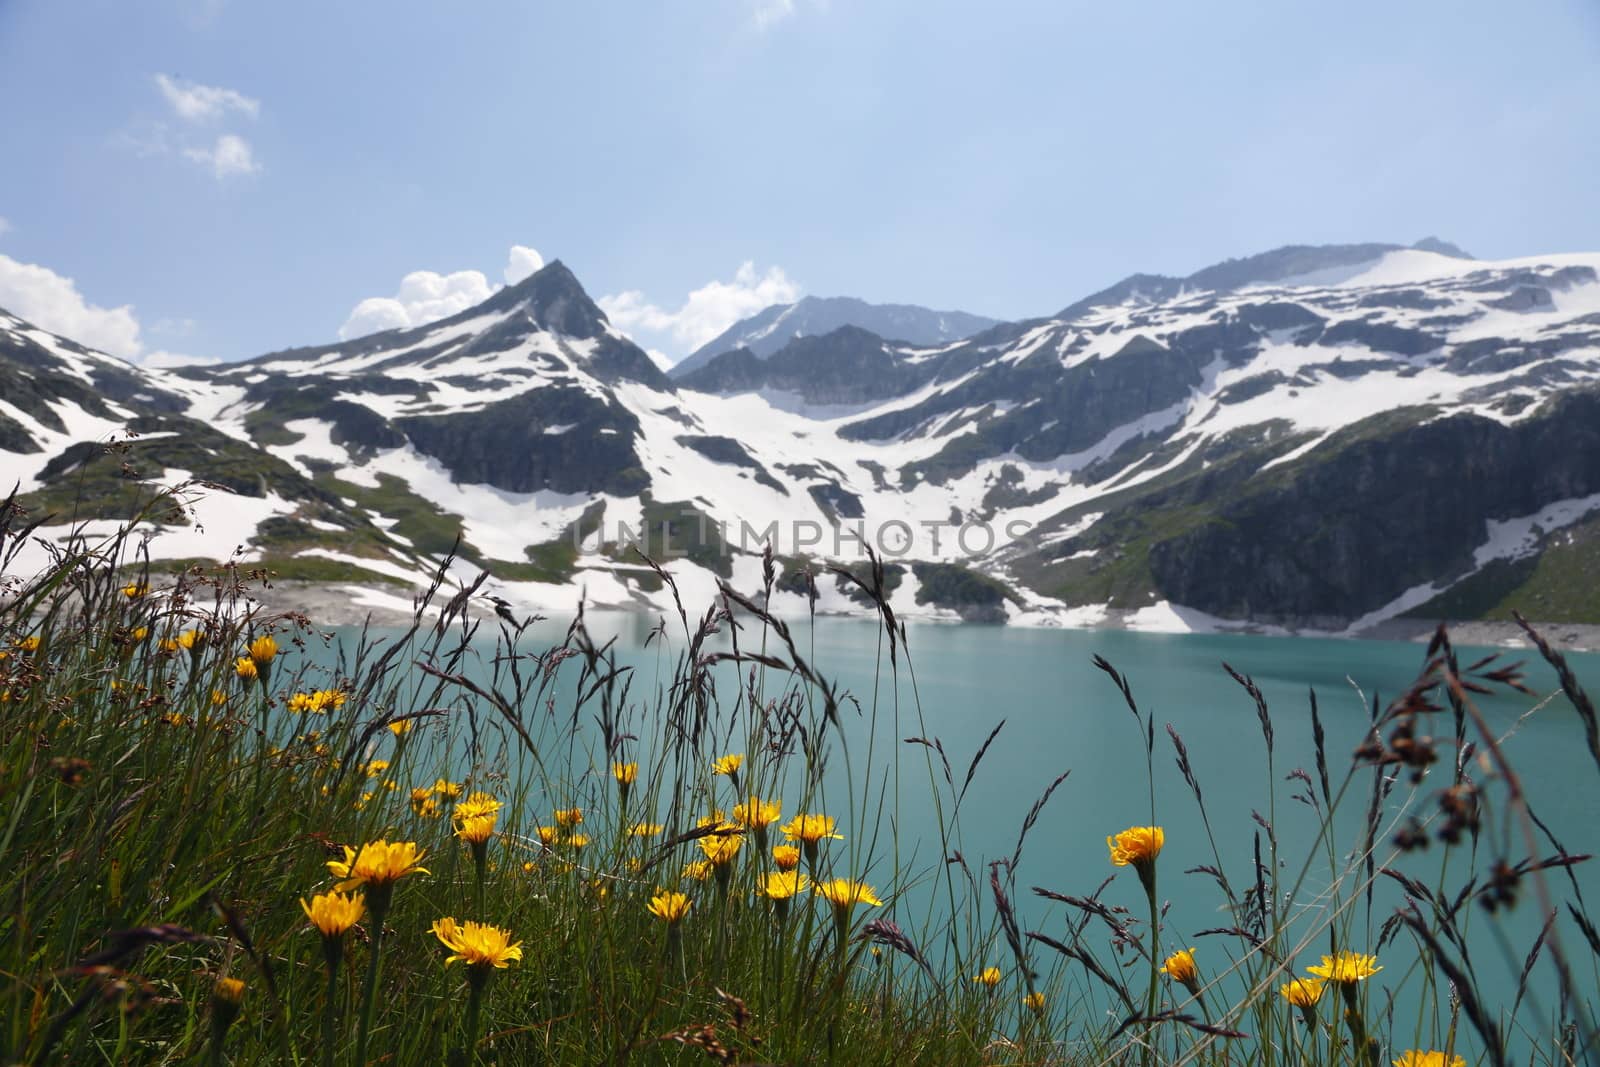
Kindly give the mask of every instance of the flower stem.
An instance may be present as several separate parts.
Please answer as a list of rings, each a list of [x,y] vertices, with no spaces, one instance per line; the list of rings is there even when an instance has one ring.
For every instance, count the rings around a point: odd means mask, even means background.
[[[488,974],[478,975],[475,970],[469,969],[469,999],[468,1003],[465,1054],[465,1062],[469,1064],[476,1062],[477,1057],[476,1053],[480,1029],[483,990],[488,978]]]
[[[1159,944],[1159,908],[1156,887],[1156,869],[1153,859],[1138,867],[1138,871],[1145,889],[1149,906],[1150,938],[1150,973],[1146,1003],[1146,1016],[1153,1019],[1157,1012],[1159,991],[1158,962],[1161,958]],[[1157,1024],[1153,1021],[1148,1024],[1145,1047],[1142,1056],[1142,1062],[1148,1067],[1154,1058]]]
[[[325,945],[328,976],[323,1021],[323,1043],[322,1060],[324,1067],[334,1067],[335,1061],[337,998],[338,989],[337,980],[340,952],[339,941],[330,939]]]
[[[384,921],[389,904],[389,887],[371,886],[367,894],[368,909],[372,919],[371,949],[367,972],[357,1038],[357,1063],[362,1067],[367,1063],[368,1044],[372,1017],[374,1013],[377,987],[379,978]]]

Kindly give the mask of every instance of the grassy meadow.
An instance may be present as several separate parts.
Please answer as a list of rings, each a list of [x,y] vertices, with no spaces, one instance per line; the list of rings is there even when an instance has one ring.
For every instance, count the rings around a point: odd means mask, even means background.
[[[332,655],[315,619],[264,614],[250,596],[269,575],[225,566],[156,576],[131,538],[67,543],[44,575],[12,572],[31,518],[7,500],[0,522],[0,1062],[23,1064],[503,1064],[550,1063],[795,1064],[1576,1064],[1596,1061],[1600,943],[1559,825],[1547,825],[1524,797],[1515,746],[1490,731],[1475,698],[1521,687],[1519,671],[1496,660],[1462,664],[1442,631],[1414,685],[1373,712],[1361,749],[1299,752],[1275,752],[1272,710],[1242,675],[1267,752],[1256,820],[1214,827],[1204,812],[1206,769],[1135,698],[1139,664],[1100,664],[1131,776],[1182,776],[1207,837],[1167,835],[1155,805],[1091,813],[1107,842],[1103,863],[1072,886],[1034,887],[1017,874],[1027,853],[1053,845],[1031,829],[1061,780],[1038,796],[1021,827],[962,826],[961,802],[986,753],[947,753],[928,723],[890,751],[850,746],[840,716],[879,716],[892,692],[916,715],[915,670],[877,565],[850,572],[882,618],[880,685],[846,694],[752,589],[681,609],[661,625],[662,677],[639,679],[576,619],[558,647],[536,647],[515,615],[468,612],[474,589],[449,589],[440,569],[406,632]],[[1532,943],[1514,945],[1513,1001],[1483,992],[1504,956],[1473,951],[1512,908],[1550,917]],[[1593,755],[1595,776],[1569,785],[1600,799],[1600,738],[1592,705],[1554,650],[1544,649],[1575,709],[1572,743]],[[913,802],[938,814],[937,862],[905,862],[892,804]],[[1221,911],[1215,928],[1183,939],[1167,927],[1167,900],[1203,892]],[[1273,812],[1294,803],[1316,813],[1320,834],[1279,840]],[[1251,864],[1224,867],[1218,841],[1250,841]],[[1557,991],[1544,1014],[1524,1009],[1531,982]],[[1021,919],[1021,895],[1048,906],[1048,923]],[[843,766],[853,793],[840,796],[828,767]],[[1377,973],[1407,998],[1372,995]],[[1375,887],[1404,902],[1375,909]]]

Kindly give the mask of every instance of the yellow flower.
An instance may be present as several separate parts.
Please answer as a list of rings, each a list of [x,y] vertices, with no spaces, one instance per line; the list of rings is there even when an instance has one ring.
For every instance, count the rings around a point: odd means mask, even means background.
[[[778,820],[781,815],[781,802],[761,800],[752,795],[746,803],[737,804],[733,809],[734,823],[755,830],[762,830]]]
[[[1107,839],[1111,861],[1115,866],[1146,865],[1153,863],[1163,848],[1164,842],[1164,831],[1159,827],[1133,827]]]
[[[308,919],[324,938],[338,938],[363,917],[365,910],[365,898],[358,894],[345,895],[338,892],[314,895],[309,905],[302,897],[300,903]]]
[[[387,728],[397,738],[402,737],[413,729],[414,720],[407,719],[390,723]]]
[[[493,835],[497,815],[491,813],[484,815],[474,815],[457,822],[456,836],[472,845],[484,845]]]
[[[569,827],[583,822],[583,810],[577,807],[569,809],[558,809],[553,812],[553,816],[557,825],[563,827]]]
[[[782,833],[791,840],[798,840],[807,845],[814,845],[824,838],[842,839],[842,835],[835,833],[835,821],[831,816],[816,814],[801,814],[796,816],[780,828]]]
[[[679,892],[660,892],[653,896],[647,907],[648,913],[670,925],[675,925],[688,915],[692,902],[686,894]]]
[[[872,887],[863,882],[846,878],[836,878],[818,882],[813,885],[814,892],[830,901],[836,909],[847,910],[857,903],[862,903],[874,906],[881,906],[883,902],[877,898]]]
[[[203,647],[206,641],[206,634],[203,629],[195,628],[180,633],[176,639],[176,646],[186,651],[194,652],[197,647]]]
[[[410,794],[410,804],[413,812],[419,816],[430,818],[437,817],[440,813],[439,805],[434,798],[431,790],[424,788],[414,788]]]
[[[258,667],[270,664],[278,653],[278,646],[274,638],[269,634],[264,634],[251,641],[248,650],[249,657]]]
[[[476,790],[455,806],[453,813],[453,820],[458,823],[485,816],[495,817],[503,806],[501,802],[490,794]]]
[[[437,779],[432,788],[432,791],[443,798],[452,800],[460,797],[463,791],[463,786],[458,783],[453,783],[443,779]]]
[[[14,643],[23,653],[30,654],[36,653],[41,646],[42,640],[40,636],[36,635],[29,635]]]
[[[632,826],[629,831],[629,835],[633,837],[652,837],[661,833],[664,828],[663,824],[640,822]]]
[[[1045,1007],[1045,997],[1043,993],[1035,991],[1026,995],[1023,999],[1024,1006],[1037,1013],[1042,1013]]]
[[[252,681],[258,678],[258,671],[255,661],[248,657],[239,657],[235,662],[235,672],[238,677],[248,681]]]
[[[1294,978],[1280,987],[1280,994],[1293,1006],[1304,1009],[1312,1008],[1317,1004],[1323,992],[1325,984],[1324,980],[1319,978]]]
[[[712,768],[713,775],[733,776],[741,768],[744,758],[743,754],[731,754],[719,758],[713,761]]]
[[[699,881],[704,881],[712,874],[713,866],[709,860],[699,860],[686,863],[682,873],[684,878]]]
[[[1377,965],[1377,957],[1342,950],[1337,957],[1323,955],[1321,965],[1307,967],[1307,973],[1341,984],[1349,984],[1364,980],[1383,968]]]
[[[581,834],[574,834],[565,839],[565,843],[570,846],[577,849],[581,849],[589,845],[590,839],[587,835]]]
[[[242,1001],[246,987],[244,981],[230,977],[218,978],[214,988],[214,995],[222,1002],[237,1007]]]
[[[520,961],[522,957],[521,942],[512,943],[510,932],[496,926],[469,921],[459,924],[452,918],[446,917],[433,923],[431,929],[443,945],[451,950],[451,954],[446,960],[446,966],[459,961],[472,968],[487,969],[506,969],[511,961]]]
[[[798,866],[800,859],[800,851],[798,847],[791,845],[777,845],[772,850],[773,858],[779,869],[783,871],[789,871],[794,869]]]
[[[148,594],[149,588],[148,584],[138,583],[131,583],[122,587],[121,591],[124,596],[130,600],[141,598]]]
[[[133,629],[130,634],[131,639],[136,643],[142,642],[149,636],[149,628],[141,625]]]
[[[412,842],[390,842],[381,839],[361,845],[359,852],[348,846],[344,846],[345,860],[327,861],[327,867],[331,874],[342,880],[334,887],[342,892],[360,885],[387,887],[405,875],[416,873],[431,873],[419,865],[427,853]]]
[[[738,853],[743,842],[742,832],[730,825],[726,825],[717,831],[697,839],[697,843],[710,863],[716,867],[724,867],[731,863]]]
[[[558,843],[560,836],[559,828],[541,825],[536,827],[536,833],[541,843],[547,847]]]
[[[1451,1055],[1438,1051],[1423,1051],[1411,1050],[1402,1054],[1400,1058],[1393,1060],[1394,1067],[1466,1067],[1466,1061],[1460,1055]]]
[[[216,707],[221,706],[226,703],[228,698],[226,693],[222,690],[218,689],[213,689],[210,698],[212,706]]]
[[[621,786],[630,786],[636,782],[638,771],[638,764],[634,762],[614,762],[612,766],[612,774]]]
[[[806,891],[809,881],[805,874],[795,870],[769,872],[758,883],[758,893],[772,900],[786,900]]]
[[[390,761],[380,759],[376,759],[368,762],[361,767],[367,778],[376,778],[381,776],[390,766]]]
[[[287,710],[296,713],[305,713],[312,710],[312,695],[308,693],[298,692],[291,695],[287,703]],[[253,669],[254,664],[250,661]]]
[[[1197,968],[1193,957],[1194,947],[1184,950],[1180,950],[1167,957],[1159,972],[1165,974],[1171,979],[1187,986],[1197,982]]]
[[[999,984],[1002,978],[1002,974],[999,968],[995,966],[990,966],[985,968],[977,974],[972,976],[972,981],[992,989]]]

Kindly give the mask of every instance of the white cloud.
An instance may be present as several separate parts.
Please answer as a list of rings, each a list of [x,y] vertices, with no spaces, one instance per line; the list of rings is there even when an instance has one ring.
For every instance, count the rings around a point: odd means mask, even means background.
[[[731,282],[713,281],[689,293],[683,304],[673,311],[648,302],[643,293],[633,290],[601,297],[598,302],[614,326],[631,334],[642,334],[661,347],[677,351],[679,359],[717,336],[736,322],[774,304],[792,303],[800,297],[802,288],[775,265],[759,275],[753,262],[747,261],[740,266]]]
[[[504,281],[509,285],[516,284],[544,267],[545,261],[538,251],[530,247],[521,245],[513,245],[509,251],[507,264],[503,272]]]
[[[254,158],[251,147],[245,139],[235,134],[220,135],[212,148],[186,148],[183,153],[186,158],[210,167],[218,181],[234,175],[258,173],[261,169],[259,164]]]
[[[154,75],[155,84],[178,117],[189,122],[205,122],[219,120],[232,111],[253,119],[259,115],[260,101],[228,88],[208,86],[173,78],[162,72]]]
[[[357,304],[338,331],[341,340],[347,340],[385,330],[421,326],[449,316],[482,302],[502,286],[490,283],[486,275],[478,270],[464,270],[446,274],[420,269],[405,275],[394,297],[368,297]],[[516,284],[543,267],[546,260],[531,246],[512,245],[502,274],[507,284]]]
[[[22,263],[0,254],[0,306],[40,328],[114,355],[136,360],[144,350],[139,337],[140,327],[132,307],[102,308],[86,301],[73,280],[38,265]]]
[[[369,297],[358,303],[339,331],[340,340],[346,340],[383,330],[421,326],[464,310],[488,298],[494,291],[483,272],[473,270],[458,271],[447,275],[423,270],[409,273],[402,280],[395,297]]]
[[[160,350],[146,352],[141,336],[141,325],[131,304],[109,309],[89,303],[78,290],[73,280],[37,264],[22,263],[0,254],[0,307],[41,329],[114,356],[160,368],[213,363],[218,359]],[[195,325],[191,319],[160,320],[152,330],[160,330],[166,323],[182,323],[182,333],[191,333]]]
[[[758,28],[767,28],[787,18],[795,13],[795,0],[753,0],[751,7],[754,21]]]

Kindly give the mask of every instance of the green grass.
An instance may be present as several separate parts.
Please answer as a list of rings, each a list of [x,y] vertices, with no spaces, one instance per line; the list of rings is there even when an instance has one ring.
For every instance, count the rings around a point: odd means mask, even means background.
[[[968,870],[987,837],[1025,866],[1042,794],[1023,828],[962,826],[961,799],[982,761],[917,736],[886,752],[850,745],[840,717],[922,716],[905,658],[858,701],[840,692],[777,620],[742,612],[742,648],[762,647],[767,665],[713,663],[715,615],[694,604],[668,623],[657,675],[625,669],[579,625],[554,649],[507,631],[474,640],[459,605],[396,634],[322,651],[314,620],[261,614],[248,588],[187,572],[125,595],[130,558],[115,551],[14,583],[0,626],[0,1054],[8,1064],[355,1064],[362,1029],[369,1029],[368,1063],[1169,1064],[1376,1065],[1422,1042],[1497,1063],[1572,1064],[1592,1055],[1599,951],[1580,934],[1589,913],[1559,868],[1511,877],[1517,891],[1568,910],[1545,949],[1567,960],[1564,1006],[1547,1019],[1493,1004],[1479,1022],[1478,975],[1501,957],[1463,954],[1497,863],[1549,857],[1499,741],[1468,702],[1441,714],[1418,709],[1422,695],[1450,706],[1446,656],[1378,715],[1369,753],[1273,752],[1270,709],[1259,706],[1266,755],[1238,756],[1225,773],[1258,776],[1264,791],[1256,819],[1208,811],[1181,741],[1177,774],[1189,786],[1206,834],[1167,840],[1147,895],[1135,870],[1101,865],[1061,890],[1048,922],[1013,928],[1017,872]],[[890,912],[859,903],[839,921],[820,895],[802,894],[784,919],[754,891],[775,865],[776,826],[761,832],[733,808],[748,795],[784,800],[784,820],[803,811],[836,815],[844,838],[824,840],[802,866],[817,880],[864,875],[890,905],[926,893],[938,907],[893,911],[905,930],[866,925]],[[380,924],[372,912],[325,950],[298,903],[335,884],[327,862],[378,839],[416,844],[428,872],[401,876]],[[1351,1015],[1331,991],[1307,1021],[1275,993],[1297,965],[1329,947],[1381,955],[1387,988],[1418,992],[1418,1015],[1397,1018],[1363,985],[1351,988]],[[1179,945],[1159,906],[1196,869],[1220,905],[1195,992],[1162,978],[1155,965]],[[472,1024],[470,968],[451,967],[431,925],[446,917],[492,923],[521,943],[521,959],[481,977],[482,1017]],[[1103,664],[1121,743],[1106,748],[1151,782],[1173,773],[1155,721],[1115,669]],[[1367,904],[1367,882],[1402,857],[1395,826],[1434,845],[1406,890],[1422,907],[1404,922]],[[501,803],[482,857],[455,836],[445,781]],[[892,836],[902,802],[937,816],[931,863]],[[676,935],[647,908],[660,891],[685,891],[694,902]],[[701,880],[688,869],[723,839],[740,843],[723,872]],[[1278,840],[1284,811],[1311,811],[1319,830],[1303,840]],[[1259,864],[1224,865],[1217,835],[1253,842]],[[293,695],[319,691],[344,694],[325,714],[290,711]],[[245,983],[237,1019],[217,1001],[221,979]],[[1130,821],[1126,812],[1085,810],[1081,818],[1113,830]],[[1562,725],[1600,761],[1600,742],[1575,717]],[[1455,758],[1451,720],[1486,762]],[[637,764],[637,780],[625,796],[612,771],[618,761]],[[713,767],[727,753],[744,754],[736,780]],[[206,636],[188,652],[175,639],[199,626]],[[665,826],[647,837],[627,833],[641,818]],[[971,979],[991,964],[1001,971],[992,989]],[[254,654],[257,678],[240,676],[235,662]],[[1420,819],[1387,824],[1402,802]],[[827,773],[844,760],[848,794]],[[0,513],[0,546],[18,520]],[[1472,685],[1504,686],[1479,670]],[[1457,974],[1455,1009],[1443,979]],[[360,886],[373,907],[385,890]],[[274,635],[273,656],[252,640]]]

